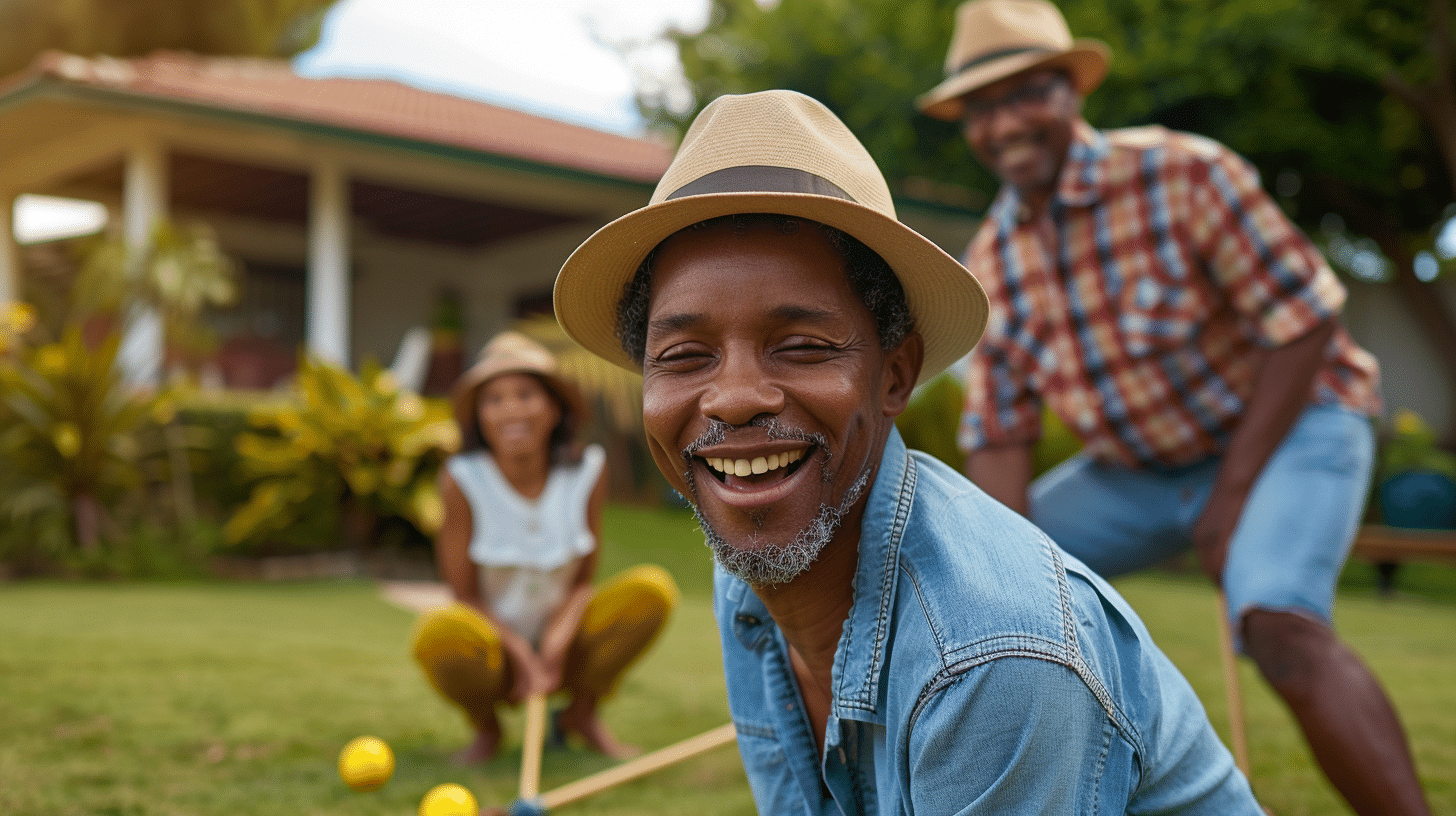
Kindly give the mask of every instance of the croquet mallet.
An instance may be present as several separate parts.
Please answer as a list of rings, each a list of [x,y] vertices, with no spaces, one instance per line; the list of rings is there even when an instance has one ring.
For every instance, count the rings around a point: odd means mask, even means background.
[[[1251,779],[1245,728],[1243,702],[1232,635],[1227,615],[1227,599],[1221,590],[1218,594],[1217,613],[1219,624],[1221,655],[1230,731],[1231,748],[1236,764],[1246,777]]]
[[[525,702],[525,709],[522,760],[519,782],[519,801],[530,801],[536,798],[539,791],[540,774],[545,738],[547,700],[545,694],[531,694]]]
[[[655,772],[669,766],[734,741],[736,737],[735,727],[731,722],[701,734],[652,752],[547,792],[537,797],[533,791],[529,798],[523,785],[522,796],[506,808],[489,808],[482,810],[481,816],[547,816],[553,808],[582,799],[618,785]]]

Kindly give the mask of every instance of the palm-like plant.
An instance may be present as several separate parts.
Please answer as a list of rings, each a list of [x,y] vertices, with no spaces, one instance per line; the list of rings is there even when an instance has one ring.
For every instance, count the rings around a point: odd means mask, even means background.
[[[164,404],[159,397],[132,393],[123,387],[115,362],[120,336],[113,334],[94,347],[84,342],[79,326],[66,329],[59,341],[20,351],[10,359],[0,358],[0,390],[4,419],[0,424],[0,456],[27,485],[2,499],[5,510],[12,513],[58,501],[67,507],[75,539],[85,551],[94,551],[98,547],[106,509],[141,482],[138,463],[142,450],[139,437],[153,410]]]
[[[140,248],[130,247],[121,236],[106,236],[85,256],[71,304],[69,320],[76,323],[87,315],[123,312],[138,307],[153,309],[160,315],[168,347],[179,356],[206,350],[213,340],[196,319],[205,307],[226,305],[236,298],[237,263],[222,251],[211,228],[203,222],[181,224],[160,220],[153,229],[147,244]]]

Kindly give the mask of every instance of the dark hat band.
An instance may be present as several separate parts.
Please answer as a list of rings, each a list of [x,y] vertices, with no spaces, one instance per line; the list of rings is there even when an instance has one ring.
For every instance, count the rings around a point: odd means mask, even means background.
[[[961,64],[952,71],[948,72],[947,77],[958,75],[982,64],[993,61],[1030,52],[1054,53],[1052,49],[1037,47],[1018,47],[1014,48],[1003,49],[978,56]]]
[[[702,176],[682,186],[666,196],[664,200],[668,200],[697,195],[720,193],[802,193],[834,197],[854,202],[854,198],[834,183],[820,176],[801,169],[754,165],[747,165],[724,168]]]

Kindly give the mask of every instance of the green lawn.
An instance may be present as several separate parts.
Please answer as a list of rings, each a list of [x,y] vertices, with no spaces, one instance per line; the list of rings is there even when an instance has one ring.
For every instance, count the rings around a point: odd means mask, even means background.
[[[405,652],[411,616],[384,603],[367,582],[309,582],[284,584],[0,584],[0,814],[47,816],[78,814],[413,814],[424,791],[444,781],[465,784],[486,804],[504,804],[513,797],[519,756],[517,719],[507,722],[513,739],[504,755],[483,768],[459,769],[447,757],[468,738],[463,722],[426,687]],[[685,514],[613,508],[608,517],[604,576],[633,563],[652,560],[675,572],[686,594],[669,630],[628,679],[606,715],[621,737],[650,750],[726,722],[720,664],[708,601],[709,559]],[[1449,597],[1374,600],[1367,589],[1355,588],[1340,598],[1340,627],[1381,676],[1404,713],[1436,813],[1456,811],[1456,606]],[[1152,574],[1118,584],[1207,702],[1212,720],[1224,733],[1225,719],[1211,590],[1195,580]],[[753,811],[735,751],[726,747],[638,782],[557,810],[563,814],[747,814]],[[1244,677],[1256,788],[1280,816],[1343,812],[1310,761],[1288,718],[1246,666]],[[333,767],[341,745],[361,733],[377,735],[392,744],[399,762],[395,777],[380,792],[359,795],[342,786]],[[605,759],[573,750],[549,752],[543,763],[545,790],[609,766]],[[1453,579],[1439,576],[1425,579],[1449,587]]]

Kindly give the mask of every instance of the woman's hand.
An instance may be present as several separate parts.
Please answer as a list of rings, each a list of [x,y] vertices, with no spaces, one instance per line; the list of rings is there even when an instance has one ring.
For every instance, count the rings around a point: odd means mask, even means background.
[[[534,694],[546,695],[557,689],[560,683],[559,670],[555,675],[523,639],[512,637],[503,637],[503,644],[510,659],[513,672],[512,685],[507,695],[507,700],[512,703],[518,703]]]

